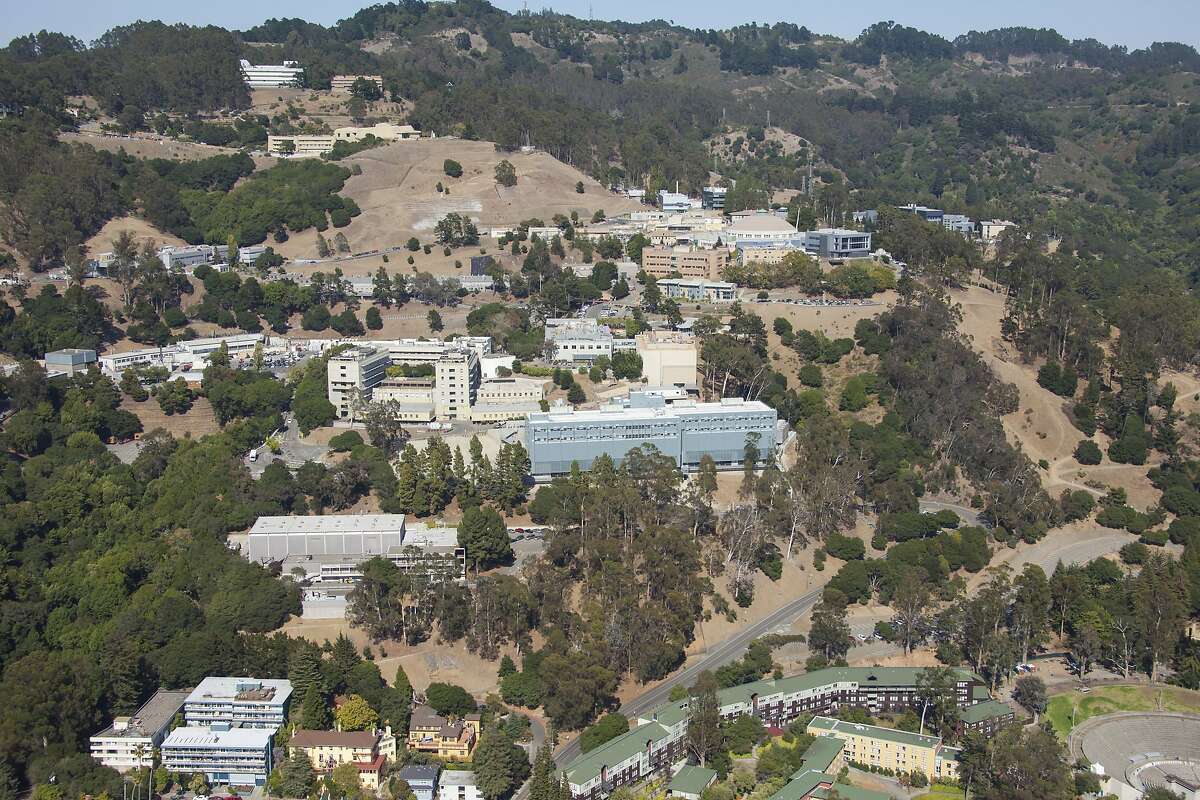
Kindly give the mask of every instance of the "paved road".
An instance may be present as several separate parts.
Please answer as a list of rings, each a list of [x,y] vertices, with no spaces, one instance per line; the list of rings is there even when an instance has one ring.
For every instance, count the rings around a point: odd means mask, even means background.
[[[743,629],[729,638],[717,644],[681,669],[668,681],[646,691],[621,706],[620,712],[632,720],[638,715],[667,702],[672,687],[676,685],[691,685],[702,671],[715,669],[731,662],[742,656],[749,643],[758,637],[790,624],[817,603],[823,590],[823,586],[807,593],[787,604],[758,622]],[[578,737],[569,743],[560,747],[555,753],[555,760],[561,768],[580,755]],[[523,795],[518,793],[517,800],[523,800]]]
[[[983,525],[976,510],[961,505],[935,500],[921,499],[919,503],[919,510],[924,513],[933,513],[943,510],[950,510],[959,515],[968,526],[979,526]]]

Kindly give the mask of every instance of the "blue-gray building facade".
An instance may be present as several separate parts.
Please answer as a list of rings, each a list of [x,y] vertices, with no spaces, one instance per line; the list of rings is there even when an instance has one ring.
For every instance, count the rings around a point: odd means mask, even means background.
[[[526,428],[526,446],[531,462],[531,472],[535,478],[542,479],[569,473],[574,462],[587,471],[597,457],[608,455],[618,466],[631,449],[648,444],[672,458],[684,472],[696,471],[703,455],[710,455],[719,469],[742,468],[748,441],[757,441],[758,461],[765,462],[775,448],[777,413],[761,402],[729,398],[713,403],[683,401],[667,404],[663,397],[632,393],[626,404],[585,411],[557,410],[529,415]]]

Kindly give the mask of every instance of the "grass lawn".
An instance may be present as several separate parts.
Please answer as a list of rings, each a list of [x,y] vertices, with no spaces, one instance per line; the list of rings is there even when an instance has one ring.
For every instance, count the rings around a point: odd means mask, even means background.
[[[1089,718],[1119,711],[1171,711],[1200,713],[1200,693],[1176,687],[1138,686],[1107,686],[1093,689],[1089,694],[1071,692],[1050,698],[1046,714],[1059,737],[1065,739],[1072,727],[1072,717],[1074,711],[1074,724],[1078,725]]]
[[[928,792],[917,796],[914,800],[962,800],[964,793],[961,788],[942,784],[934,784]]]

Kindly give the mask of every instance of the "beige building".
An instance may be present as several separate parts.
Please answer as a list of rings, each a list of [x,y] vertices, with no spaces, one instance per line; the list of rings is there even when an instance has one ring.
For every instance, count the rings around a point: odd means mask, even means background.
[[[267,152],[274,155],[318,156],[332,151],[337,142],[355,143],[363,140],[369,135],[386,142],[418,139],[421,132],[409,125],[398,125],[390,123],[381,123],[368,127],[343,127],[337,129],[331,134],[268,135]]]
[[[296,730],[288,744],[289,754],[303,752],[309,759],[317,774],[330,774],[337,766],[352,762],[357,768],[364,787],[372,790],[379,789],[386,761],[394,761],[396,756],[396,741],[389,726],[383,733],[368,731],[344,732],[338,731]]]
[[[698,356],[695,337],[687,334],[651,331],[636,336],[637,351],[642,359],[642,370],[648,385],[668,387],[673,386],[691,386],[697,383]]]
[[[480,715],[476,713],[469,714],[461,720],[452,721],[437,714],[427,706],[416,706],[412,712],[407,743],[408,749],[423,752],[445,758],[465,761],[469,761],[480,736]]]
[[[899,730],[848,722],[831,717],[817,716],[809,723],[806,733],[816,736],[833,736],[843,741],[842,755],[846,762],[860,764],[879,769],[888,769],[898,773],[921,772],[931,781],[957,777],[957,749],[944,746],[940,737],[930,736]]]
[[[803,249],[795,247],[746,247],[741,249],[741,257],[742,263],[758,263],[768,265],[776,265],[782,263],[785,257],[792,253],[804,253]]]
[[[435,363],[435,382],[433,393],[435,412],[439,419],[471,419],[471,406],[475,404],[477,392],[481,381],[481,373],[479,355],[472,350],[458,350],[449,352]]]
[[[358,142],[370,135],[378,139],[389,142],[416,139],[420,137],[420,132],[410,125],[399,125],[391,123],[380,123],[367,127],[347,127],[337,128],[334,132],[334,139],[339,142]]]
[[[434,378],[387,378],[373,390],[373,400],[377,402],[394,402],[400,405],[395,414],[398,420],[408,422],[430,422],[436,418],[433,400]]]
[[[477,405],[508,403],[536,403],[546,398],[546,381],[539,378],[505,377],[488,380],[480,385],[477,396]]]
[[[349,418],[353,416],[356,402],[369,402],[373,400],[373,390],[386,379],[386,371],[391,362],[388,353],[368,347],[356,346],[331,357],[327,365],[327,392],[329,401],[336,407],[339,418]]]
[[[715,279],[720,279],[722,272],[731,262],[732,248],[701,249],[685,247],[659,248],[643,248],[642,255],[642,268],[649,275],[656,277],[668,277],[677,272],[683,277]]]
[[[382,91],[383,87],[382,75],[337,75],[332,77],[331,82],[331,91],[335,93],[349,93],[353,85],[357,79],[362,78],[370,82],[374,82]]]

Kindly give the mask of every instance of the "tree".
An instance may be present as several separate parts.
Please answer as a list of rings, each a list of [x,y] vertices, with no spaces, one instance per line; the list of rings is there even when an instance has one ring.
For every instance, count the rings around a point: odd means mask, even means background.
[[[1081,465],[1096,465],[1101,463],[1102,459],[1102,453],[1098,445],[1092,439],[1082,439],[1076,447],[1074,453],[1075,458]]]
[[[572,383],[568,391],[567,400],[571,403],[577,405],[586,401],[586,395],[581,385],[577,383]]]
[[[516,746],[503,732],[498,723],[493,722],[482,734],[472,758],[473,767],[480,792],[486,800],[497,800],[508,797],[518,786],[528,772],[528,762],[522,749]]]
[[[927,726],[945,736],[951,735],[956,725],[958,717],[956,699],[956,677],[954,672],[945,667],[927,667],[919,672],[917,678],[917,692],[921,707],[921,734]]]
[[[1038,717],[1046,708],[1048,701],[1045,684],[1039,676],[1025,675],[1016,680],[1012,699],[1033,715],[1036,726]]]
[[[444,174],[450,177],[455,178],[461,177],[463,173],[462,165],[457,161],[450,159],[445,159],[443,165]]]
[[[698,678],[696,684],[693,688],[688,710],[688,749],[702,767],[724,749],[724,733],[721,727],[719,702],[716,694],[717,684],[716,680],[710,672],[705,671]]]
[[[468,562],[478,570],[510,561],[514,555],[504,521],[493,508],[468,507],[458,527],[458,546],[465,548]]]
[[[305,729],[316,730],[325,730],[331,725],[331,718],[325,696],[316,685],[310,685],[303,695],[303,702],[301,710],[301,724]]]
[[[923,569],[916,567],[902,567],[897,574],[891,605],[895,611],[895,622],[903,643],[905,653],[910,653],[914,645],[924,637],[931,601],[928,577]]]
[[[1041,800],[1068,800],[1074,796],[1074,788],[1063,745],[1051,734],[1040,728],[1024,728],[1020,726],[1008,726],[993,739],[980,779],[985,786],[984,796],[991,800],[1025,800],[1032,797]],[[971,758],[972,774],[976,762]]]
[[[629,721],[625,716],[619,713],[614,712],[606,714],[599,720],[586,728],[580,736],[580,743],[581,751],[585,753],[590,751],[610,740],[625,733],[629,730]]]
[[[508,160],[501,160],[495,169],[495,182],[500,185],[506,187],[511,187],[516,185],[518,179],[515,168]]]
[[[477,704],[474,698],[464,689],[460,686],[438,682],[434,682],[428,686],[425,693],[426,700],[432,709],[437,713],[444,716],[462,717],[477,710]]]
[[[813,610],[810,631],[808,635],[808,643],[810,651],[820,654],[827,663],[842,661],[853,642],[849,626],[845,618],[845,602],[823,600]]]
[[[372,306],[367,309],[365,316],[366,327],[371,330],[380,330],[383,326],[383,322],[380,311],[377,306]]]
[[[357,731],[368,730],[374,727],[379,718],[378,714],[363,697],[353,693],[336,711],[335,716],[340,729],[344,731]]]
[[[1188,614],[1188,589],[1186,579],[1179,563],[1164,555],[1155,554],[1148,557],[1134,582],[1133,593],[1134,612],[1139,619],[1147,653],[1150,663],[1150,677],[1152,681],[1157,680],[1159,667],[1165,662],[1173,651],[1182,633]]]
[[[410,436],[401,418],[402,408],[399,401],[392,399],[379,402],[370,402],[355,413],[365,426],[371,444],[381,450],[389,457],[393,457],[402,451]]]
[[[432,333],[436,333],[441,332],[444,328],[444,324],[440,313],[435,309],[430,309],[427,314],[427,320],[429,328]]]

